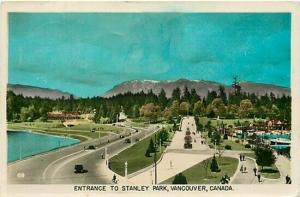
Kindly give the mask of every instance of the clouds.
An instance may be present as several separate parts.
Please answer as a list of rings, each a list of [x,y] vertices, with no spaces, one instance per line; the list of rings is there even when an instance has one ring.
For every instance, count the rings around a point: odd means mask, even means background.
[[[211,80],[225,83],[229,83],[233,75],[237,75],[244,80],[288,86],[290,85],[290,14],[197,14],[169,13],[127,14],[123,13],[73,14],[48,14],[12,13],[9,17],[10,32],[9,43],[9,82],[40,86],[58,89],[75,93],[79,96],[89,96],[100,95],[115,85],[124,81],[136,79],[144,79],[165,80],[182,78]]]

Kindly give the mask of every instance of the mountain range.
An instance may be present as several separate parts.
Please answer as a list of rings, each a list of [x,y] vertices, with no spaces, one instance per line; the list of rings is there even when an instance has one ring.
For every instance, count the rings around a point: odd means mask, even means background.
[[[63,91],[53,89],[45,88],[38,87],[25,85],[15,84],[8,84],[7,87],[8,92],[9,90],[13,92],[17,95],[22,95],[25,97],[38,97],[43,98],[56,99],[61,98],[63,97],[67,99],[69,98],[71,94],[66,92],[61,92]]]
[[[168,81],[164,81],[142,80],[135,80],[124,82],[120,84],[115,86],[110,90],[105,93],[104,97],[108,98],[119,94],[123,94],[127,92],[137,93],[142,91],[147,92],[151,89],[154,94],[158,95],[161,91],[161,89],[164,89],[166,93],[166,97],[170,98],[174,89],[178,87],[181,89],[182,94],[186,86],[189,90],[195,89],[198,95],[202,97],[206,97],[209,90],[210,91],[218,91],[220,85],[224,86],[226,94],[228,94],[234,91],[232,87],[230,86],[215,82],[209,81],[200,80],[196,80],[178,79],[180,80]],[[283,95],[290,96],[290,89],[288,88],[274,85],[258,83],[246,82],[241,82],[240,84],[242,92],[253,93],[259,96],[272,93],[277,97],[281,97]]]
[[[154,94],[158,95],[162,89],[164,89],[168,98],[170,98],[174,89],[180,87],[182,94],[186,86],[189,90],[195,89],[197,94],[202,97],[206,97],[209,90],[218,92],[219,86],[224,86],[226,94],[232,93],[234,89],[230,86],[215,82],[209,81],[200,80],[196,80],[178,79],[180,80],[168,81],[141,80],[137,80],[127,81],[122,83],[115,86],[104,94],[103,97],[108,98],[119,94],[123,94],[129,92],[136,93],[144,91],[146,93],[152,90]],[[8,84],[7,89],[12,91],[18,95],[22,95],[25,97],[37,97],[55,99],[61,98],[63,97],[67,99],[70,97],[71,93],[65,92],[59,90],[16,84]],[[290,96],[291,94],[290,88],[267,84],[248,82],[241,82],[240,84],[242,92],[253,93],[259,96],[272,93],[277,97],[281,97],[283,95]]]

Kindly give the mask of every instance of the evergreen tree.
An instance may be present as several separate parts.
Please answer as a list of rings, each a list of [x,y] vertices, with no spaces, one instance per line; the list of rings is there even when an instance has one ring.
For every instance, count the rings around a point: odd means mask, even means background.
[[[148,148],[148,150],[151,152],[149,153],[154,153],[155,152],[155,148],[154,143],[152,138],[151,137],[150,142]]]
[[[189,102],[190,104],[191,100],[191,95],[186,85],[184,88],[184,92],[182,100],[186,102]]]
[[[181,173],[180,173],[176,175],[172,183],[173,184],[188,184],[186,177]]]
[[[145,154],[145,157],[151,157],[150,153],[151,153],[150,149],[148,147]]]
[[[201,102],[201,99],[199,95],[197,93],[195,89],[191,89],[190,100],[191,105],[193,105],[198,101],[200,100]]]
[[[165,90],[163,89],[161,89],[161,91],[158,96],[158,99],[159,105],[163,107],[164,109],[166,107],[168,100],[166,96]]]
[[[174,101],[175,100],[180,101],[181,97],[181,91],[179,87],[178,87],[174,89],[172,93],[172,100]]]
[[[219,87],[219,96],[222,100],[225,105],[227,104],[227,96],[225,92],[225,87],[221,85]]]
[[[215,156],[214,154],[212,161],[211,162],[210,168],[212,172],[220,172],[219,166]]]
[[[217,98],[217,94],[216,91],[208,91],[207,97],[206,100],[207,105],[208,104],[212,103],[213,100]]]

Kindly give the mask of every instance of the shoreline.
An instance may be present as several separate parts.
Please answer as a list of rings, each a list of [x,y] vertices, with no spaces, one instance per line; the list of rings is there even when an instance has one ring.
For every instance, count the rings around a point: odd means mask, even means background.
[[[67,138],[75,140],[79,140],[77,141],[82,142],[78,139],[67,136],[61,135],[50,134],[45,131],[41,130],[31,130],[25,129],[21,130],[15,129],[8,129],[7,127],[7,132],[23,132],[32,133],[40,135],[46,135],[56,137],[63,138]]]
[[[60,149],[66,148],[69,147],[80,144],[82,142],[79,140],[74,138],[62,136],[56,135],[48,134],[41,130],[39,130],[43,132],[32,131],[27,129],[22,130],[12,129],[7,129],[7,134],[8,136],[8,132],[18,132],[33,133],[37,135],[44,135],[59,138],[66,138],[78,141],[72,144],[62,146],[50,149],[46,151],[43,151],[39,153],[33,155],[29,155],[16,160],[10,161],[9,161],[7,157],[7,165],[10,165],[18,162],[23,161],[30,158],[37,156],[41,156],[41,155],[56,151]],[[7,144],[7,149],[8,147],[8,142]],[[7,152],[7,156],[8,158],[8,154]]]

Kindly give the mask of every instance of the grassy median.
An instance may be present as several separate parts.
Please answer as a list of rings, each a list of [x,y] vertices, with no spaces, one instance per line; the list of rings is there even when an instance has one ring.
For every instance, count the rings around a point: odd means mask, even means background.
[[[111,169],[118,174],[122,176],[124,176],[125,172],[124,173],[125,167],[125,163],[127,160],[128,166],[128,174],[130,174],[137,171],[149,166],[154,163],[154,155],[152,152],[151,157],[146,157],[145,154],[150,142],[151,138],[152,138],[154,142],[154,134],[129,147],[131,148],[126,149],[117,155],[111,158],[110,161]],[[165,146],[162,146],[162,150],[161,152],[157,151],[157,161],[161,156],[162,152],[165,150]],[[172,134],[173,133],[169,132],[170,136],[169,140],[170,138],[171,140]]]
[[[232,177],[236,170],[238,165],[238,159],[229,157],[216,157],[218,163],[221,170],[220,172],[211,172],[210,167],[211,160],[212,158],[207,159],[201,162],[182,172],[182,174],[186,177],[188,184],[219,184],[220,182],[221,177],[225,175],[226,174],[231,177]],[[175,176],[163,181],[162,184],[172,184],[173,180],[174,180]]]

